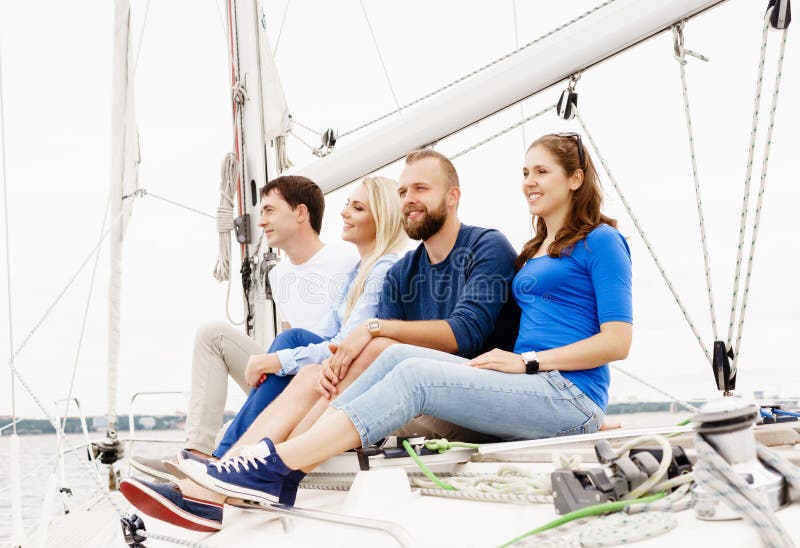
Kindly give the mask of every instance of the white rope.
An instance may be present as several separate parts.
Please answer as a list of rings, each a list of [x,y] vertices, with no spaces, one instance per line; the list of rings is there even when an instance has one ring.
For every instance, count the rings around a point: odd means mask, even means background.
[[[698,458],[694,470],[698,485],[714,493],[719,497],[748,523],[755,528],[765,547],[772,548],[786,548],[795,546],[791,537],[785,530],[762,492],[754,490],[750,485],[705,439],[702,435],[697,435],[695,441]]]
[[[228,319],[233,325],[242,325],[246,320],[237,321],[233,319],[230,313],[230,293],[232,280],[230,275],[231,261],[231,237],[230,233],[234,228],[233,210],[235,201],[236,183],[239,177],[239,169],[236,156],[232,153],[228,153],[223,160],[220,185],[220,198],[217,213],[217,229],[219,236],[219,255],[213,274],[216,280],[221,283],[227,281],[226,300],[225,312]]]
[[[9,350],[13,350],[14,345],[13,340],[12,302],[11,279],[10,254],[10,244],[8,210],[6,155],[4,91],[2,73],[2,48],[0,45],[0,140],[2,143],[0,150],[2,153],[2,168],[4,215],[6,259],[8,314]],[[12,370],[10,380],[12,412],[12,432],[15,436],[17,432],[16,427],[16,409],[15,384]],[[9,358],[9,363],[13,370],[14,353]]]
[[[716,317],[715,304],[712,287],[712,279],[702,201],[691,115],[685,67],[687,63],[685,54],[691,54],[703,60],[707,59],[684,48],[684,38],[683,34],[684,22],[673,26],[675,56],[679,65],[684,107],[686,122],[693,179],[694,184],[704,265],[713,336],[715,341],[719,339]]]
[[[364,0],[359,0],[360,6],[372,38],[375,49],[383,70],[385,78],[393,98],[396,108],[395,112],[401,112],[402,110],[392,83],[384,60],[382,55],[370,20],[364,4]]]
[[[766,140],[763,157],[760,181],[751,240],[750,244],[748,262],[744,289],[739,317],[739,322],[735,346],[735,351],[732,368],[735,372],[741,352],[741,342],[746,312],[755,251],[758,237],[758,233],[766,180],[768,163],[779,93],[782,70],[788,34],[788,26],[783,31],[779,55],[777,63],[775,81],[771,104]]]
[[[734,280],[727,341],[727,348],[732,349],[737,304],[745,235],[747,214],[749,208],[750,186],[755,149],[758,121],[760,110],[760,102],[765,64],[770,10],[765,15],[762,31],[762,36],[760,54],[757,72],[756,90],[751,128],[751,137],[748,149],[748,156],[746,168],[740,224]],[[735,353],[738,354],[738,348]]]
[[[470,72],[447,84],[430,92],[429,93],[403,105],[374,119],[364,123],[339,135],[340,139],[377,123],[393,115],[440,93],[468,79],[541,41],[583,19],[597,11],[613,3],[616,0],[606,0],[600,4],[516,49]]]
[[[677,519],[671,514],[660,512],[653,512],[634,515],[620,512],[590,522],[580,528],[579,534],[580,546],[584,548],[596,548],[628,544],[666,534],[676,528],[678,524]]]
[[[323,134],[320,132],[297,120],[296,118],[290,116],[292,123],[297,125],[306,130],[317,135],[317,136],[322,137]]]
[[[590,144],[608,177],[626,211],[631,219],[645,246],[650,254],[667,286],[674,298],[708,361],[712,363],[711,355],[699,332],[665,270],[658,258],[650,242],[616,180],[599,150],[579,111],[576,110],[576,117],[584,131]]]
[[[315,153],[318,149],[309,143],[299,136],[292,130],[291,131],[290,129],[289,134],[290,135],[296,139],[310,150]]]
[[[511,466],[503,466],[492,474],[468,475],[451,475],[446,481],[458,491],[473,494],[478,493],[532,495],[548,497],[548,501],[552,501],[552,490],[549,473],[530,473]],[[423,476],[422,478],[412,478],[412,486],[430,490],[439,490],[437,484]]]
[[[219,234],[219,254],[213,274],[218,282],[228,281],[230,277],[231,247],[230,233],[234,227],[234,219],[233,212],[236,188],[236,183],[239,174],[236,156],[232,153],[227,153],[222,163],[219,204],[217,211],[217,230]]]
[[[522,126],[526,123],[547,113],[556,108],[555,103],[513,124],[466,148],[453,155],[449,156],[450,161],[456,159],[478,148],[518,127]]]
[[[654,385],[621,367],[615,363],[609,365],[616,370],[637,381],[647,387],[663,395],[675,403],[682,406],[686,409],[695,413],[699,411],[697,407],[668,393],[662,389]]]

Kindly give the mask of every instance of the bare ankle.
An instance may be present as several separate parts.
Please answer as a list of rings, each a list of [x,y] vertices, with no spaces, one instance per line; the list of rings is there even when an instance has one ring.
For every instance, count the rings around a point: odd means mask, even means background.
[[[211,456],[213,455],[207,454],[199,450],[195,449],[192,448],[187,450],[197,456],[207,459],[211,459],[215,457]]]

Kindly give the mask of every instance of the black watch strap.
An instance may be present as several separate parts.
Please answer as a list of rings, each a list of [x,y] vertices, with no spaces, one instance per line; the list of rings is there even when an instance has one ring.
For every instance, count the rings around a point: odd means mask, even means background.
[[[534,359],[526,362],[525,365],[526,370],[525,371],[526,374],[535,374],[539,372],[539,361]]]

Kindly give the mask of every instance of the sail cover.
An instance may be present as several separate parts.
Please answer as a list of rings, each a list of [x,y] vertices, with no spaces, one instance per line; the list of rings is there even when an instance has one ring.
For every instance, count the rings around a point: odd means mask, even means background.
[[[348,143],[340,143],[331,154],[299,170],[297,174],[309,177],[320,185],[324,192],[329,192],[400,159],[411,150],[424,147],[524,99],[669,28],[676,23],[723,2],[725,0],[615,0],[590,14],[426,101],[404,111],[402,116],[383,124]]]

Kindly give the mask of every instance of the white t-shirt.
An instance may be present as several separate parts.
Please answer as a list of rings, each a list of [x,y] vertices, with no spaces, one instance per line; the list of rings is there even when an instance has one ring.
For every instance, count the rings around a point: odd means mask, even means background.
[[[348,276],[358,261],[356,253],[352,250],[342,247],[325,244],[317,253],[304,263],[298,265],[292,264],[286,256],[269,272],[269,279],[272,290],[273,300],[278,310],[280,320],[287,323],[294,328],[302,328],[313,331],[320,321],[328,315],[341,288],[348,280]]]

